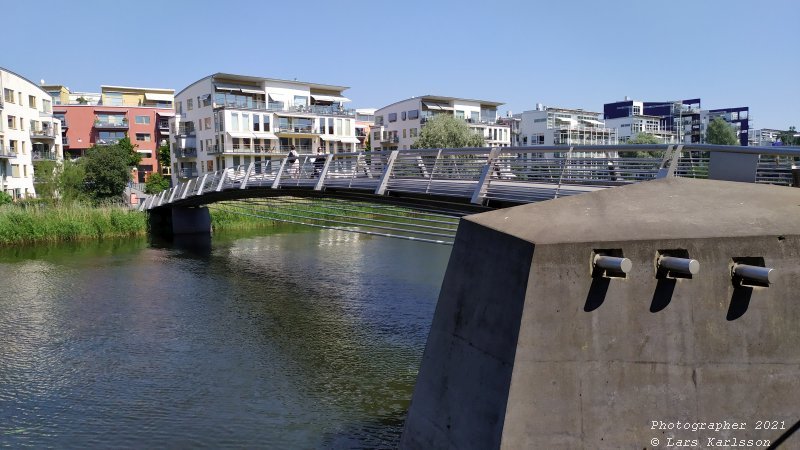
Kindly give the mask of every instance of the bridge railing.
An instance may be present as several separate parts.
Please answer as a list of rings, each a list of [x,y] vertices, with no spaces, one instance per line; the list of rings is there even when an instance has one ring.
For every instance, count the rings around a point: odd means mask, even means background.
[[[794,167],[800,160],[800,148],[778,147],[749,147],[702,145],[620,145],[616,146],[550,146],[367,151],[321,155],[303,154],[293,158],[280,154],[268,154],[260,161],[228,168],[186,181],[164,193],[152,196],[142,205],[142,209],[150,209],[194,196],[231,189],[245,189],[250,187],[291,188],[322,190],[328,188],[360,190],[381,195],[391,192],[462,198],[469,198],[472,203],[485,204],[489,202],[522,203],[554,198],[669,176],[700,178],[720,177],[719,173],[742,171],[740,166],[752,164],[752,182],[792,186],[794,177],[800,175]]]

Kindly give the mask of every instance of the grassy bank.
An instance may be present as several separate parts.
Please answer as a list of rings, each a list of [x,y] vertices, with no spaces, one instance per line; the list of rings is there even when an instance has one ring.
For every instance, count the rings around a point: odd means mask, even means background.
[[[217,206],[211,206],[209,209],[211,217],[212,228],[214,231],[237,230],[242,230],[270,228],[275,226],[275,222],[261,218],[243,215],[235,213]]]
[[[144,235],[147,231],[147,219],[144,213],[132,212],[120,207],[94,207],[80,204],[55,206],[46,204],[25,205],[7,205],[0,207],[0,245],[6,245],[24,243],[74,241],[84,239],[100,239],[108,237],[122,237]]]

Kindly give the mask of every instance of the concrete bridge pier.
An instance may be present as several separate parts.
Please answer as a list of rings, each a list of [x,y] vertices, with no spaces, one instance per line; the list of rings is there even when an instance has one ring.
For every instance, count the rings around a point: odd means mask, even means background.
[[[654,181],[463,217],[446,271],[400,445],[404,449],[572,449],[663,448],[679,441],[700,448],[738,446],[743,441],[762,449],[788,435],[800,416],[800,265],[800,189],[723,181],[666,178]],[[743,424],[736,429],[676,429],[677,423],[725,422]],[[786,448],[800,448],[800,434],[788,438]]]
[[[150,232],[154,234],[169,236],[191,234],[211,234],[211,219],[209,211],[207,207],[172,207],[170,208],[160,208],[149,210],[149,222]]]

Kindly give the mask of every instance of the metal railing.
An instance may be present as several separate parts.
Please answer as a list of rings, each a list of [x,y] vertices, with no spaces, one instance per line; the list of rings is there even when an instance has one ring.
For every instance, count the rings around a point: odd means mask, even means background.
[[[15,150],[7,146],[0,146],[0,158],[12,158],[17,156]]]
[[[48,128],[43,128],[41,129],[34,129],[30,131],[31,138],[43,138],[54,139],[57,135],[54,129]]]
[[[275,133],[296,133],[317,134],[321,134],[321,132],[316,130],[314,126],[305,126],[283,125],[279,125],[275,126]]]
[[[53,161],[57,160],[57,155],[55,151],[32,151],[32,161]]]
[[[129,124],[127,120],[122,121],[118,122],[94,121],[94,127],[100,129],[126,128],[128,128]]]
[[[198,173],[197,169],[185,168],[181,168],[183,169],[179,169],[177,175],[181,178],[188,178],[197,177]]]
[[[197,147],[176,147],[174,151],[176,158],[180,158],[197,157]]]
[[[745,174],[746,181],[791,186],[800,169],[792,169],[800,160],[800,148],[778,147],[749,147],[702,145],[618,145],[569,147],[555,146],[375,151],[321,155],[303,153],[306,149],[296,149],[302,153],[293,160],[285,153],[263,155],[263,160],[203,175],[202,179],[190,180],[194,190],[186,195],[197,196],[210,192],[256,187],[312,189],[317,191],[328,188],[356,190],[376,195],[399,194],[423,195],[489,206],[504,206],[545,200],[665,177],[728,179],[742,178],[742,160],[742,156],[752,161],[752,171]],[[185,182],[174,189],[184,189],[188,188]],[[156,207],[170,202],[160,202]]]

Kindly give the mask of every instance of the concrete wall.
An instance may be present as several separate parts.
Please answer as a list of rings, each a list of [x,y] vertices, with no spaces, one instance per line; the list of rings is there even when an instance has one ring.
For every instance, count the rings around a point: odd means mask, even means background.
[[[662,448],[678,439],[699,440],[695,448],[706,448],[708,439],[776,439],[797,421],[800,398],[800,265],[800,189],[716,181],[667,179],[472,216],[462,221],[444,281],[402,439],[402,448]],[[781,276],[769,287],[736,286],[730,277],[733,258],[760,257]],[[689,279],[656,277],[657,252],[679,250],[700,262],[700,271]],[[592,254],[609,249],[620,250],[634,265],[625,278],[592,277]],[[652,422],[724,422],[746,423],[745,430],[652,430]],[[756,430],[758,420],[780,421],[785,430]],[[800,436],[793,436],[786,445],[800,446]]]

